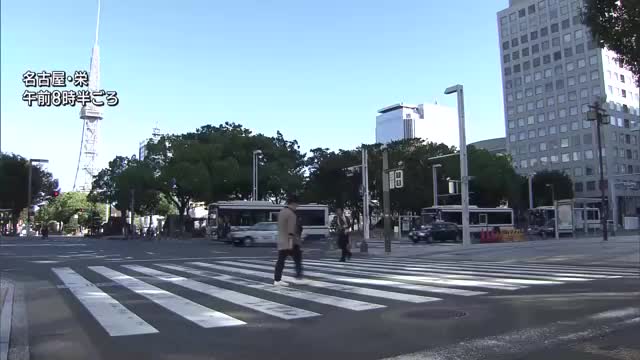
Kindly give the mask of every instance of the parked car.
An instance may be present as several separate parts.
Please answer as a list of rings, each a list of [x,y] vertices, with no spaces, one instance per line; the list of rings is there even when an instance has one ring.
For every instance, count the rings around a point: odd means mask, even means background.
[[[262,222],[256,224],[245,230],[232,231],[229,235],[234,246],[253,246],[259,244],[271,244],[275,245],[277,242],[278,231],[276,222]]]
[[[457,224],[449,222],[435,222],[429,225],[424,225],[417,229],[410,232],[409,236],[415,244],[422,240],[430,243],[435,240],[436,241],[444,242],[449,240],[457,242],[461,242],[461,231]]]

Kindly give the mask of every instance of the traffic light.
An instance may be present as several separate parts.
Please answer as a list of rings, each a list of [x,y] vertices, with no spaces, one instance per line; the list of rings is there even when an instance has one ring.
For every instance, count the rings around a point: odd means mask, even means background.
[[[55,190],[52,192],[52,196],[55,198],[59,196],[60,194],[61,193],[57,190]]]

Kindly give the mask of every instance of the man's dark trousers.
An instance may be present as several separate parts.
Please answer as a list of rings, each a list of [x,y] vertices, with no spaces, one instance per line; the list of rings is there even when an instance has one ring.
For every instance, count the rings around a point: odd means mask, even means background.
[[[295,264],[296,277],[301,279],[302,275],[302,254],[301,249],[299,245],[294,245],[292,249],[286,249],[278,251],[278,258],[275,269],[274,280],[277,281],[281,281],[282,275],[285,265],[285,261],[288,256],[292,256]]]

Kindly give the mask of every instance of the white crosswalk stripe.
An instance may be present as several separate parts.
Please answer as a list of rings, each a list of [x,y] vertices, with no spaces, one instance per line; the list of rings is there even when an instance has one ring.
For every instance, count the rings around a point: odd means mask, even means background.
[[[123,267],[151,276],[174,283],[183,287],[215,297],[261,312],[275,316],[284,319],[294,319],[311,317],[320,315],[320,314],[267,300],[210,285],[146,267],[137,265],[126,265]]]
[[[275,259],[245,257],[212,259],[201,261],[182,259],[183,263],[169,262],[148,262],[141,265],[132,263],[119,265],[112,263],[111,267],[99,266],[56,267],[51,270],[62,283],[58,288],[68,290],[110,336],[122,336],[151,334],[161,332],[163,317],[147,319],[135,313],[140,305],[139,301],[120,303],[129,294],[146,298],[145,303],[152,303],[204,328],[218,328],[242,326],[253,322],[251,312],[264,314],[256,322],[266,318],[275,321],[294,321],[300,318],[318,322],[328,311],[385,311],[386,308],[443,301],[456,297],[482,296],[492,292],[514,291],[537,286],[558,286],[564,284],[603,281],[626,277],[638,277],[637,270],[599,267],[588,267],[526,263],[497,263],[473,261],[453,261],[407,258],[355,258],[347,262],[338,262],[334,259],[305,259],[305,281],[299,282],[290,276],[293,270],[288,269],[282,279],[294,284],[288,287],[272,285]],[[107,278],[109,282],[89,281],[97,276]],[[244,308],[246,312],[238,312],[236,306]],[[188,299],[197,295],[199,299]]]
[[[246,323],[227,315],[208,308],[189,300],[132,277],[103,266],[90,266],[89,268],[94,271],[145,297],[157,304],[205,328],[242,325]]]

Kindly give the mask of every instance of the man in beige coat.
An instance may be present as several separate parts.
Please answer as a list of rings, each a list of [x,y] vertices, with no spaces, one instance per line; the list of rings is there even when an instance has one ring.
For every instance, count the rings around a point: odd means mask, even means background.
[[[287,206],[278,213],[278,239],[277,243],[278,253],[278,259],[276,263],[274,277],[274,285],[286,286],[289,283],[282,281],[282,275],[285,265],[285,261],[288,256],[292,256],[295,264],[296,275],[296,279],[302,280],[302,264],[301,239],[298,233],[296,209],[298,205],[298,200],[296,195],[289,195],[287,202]]]

